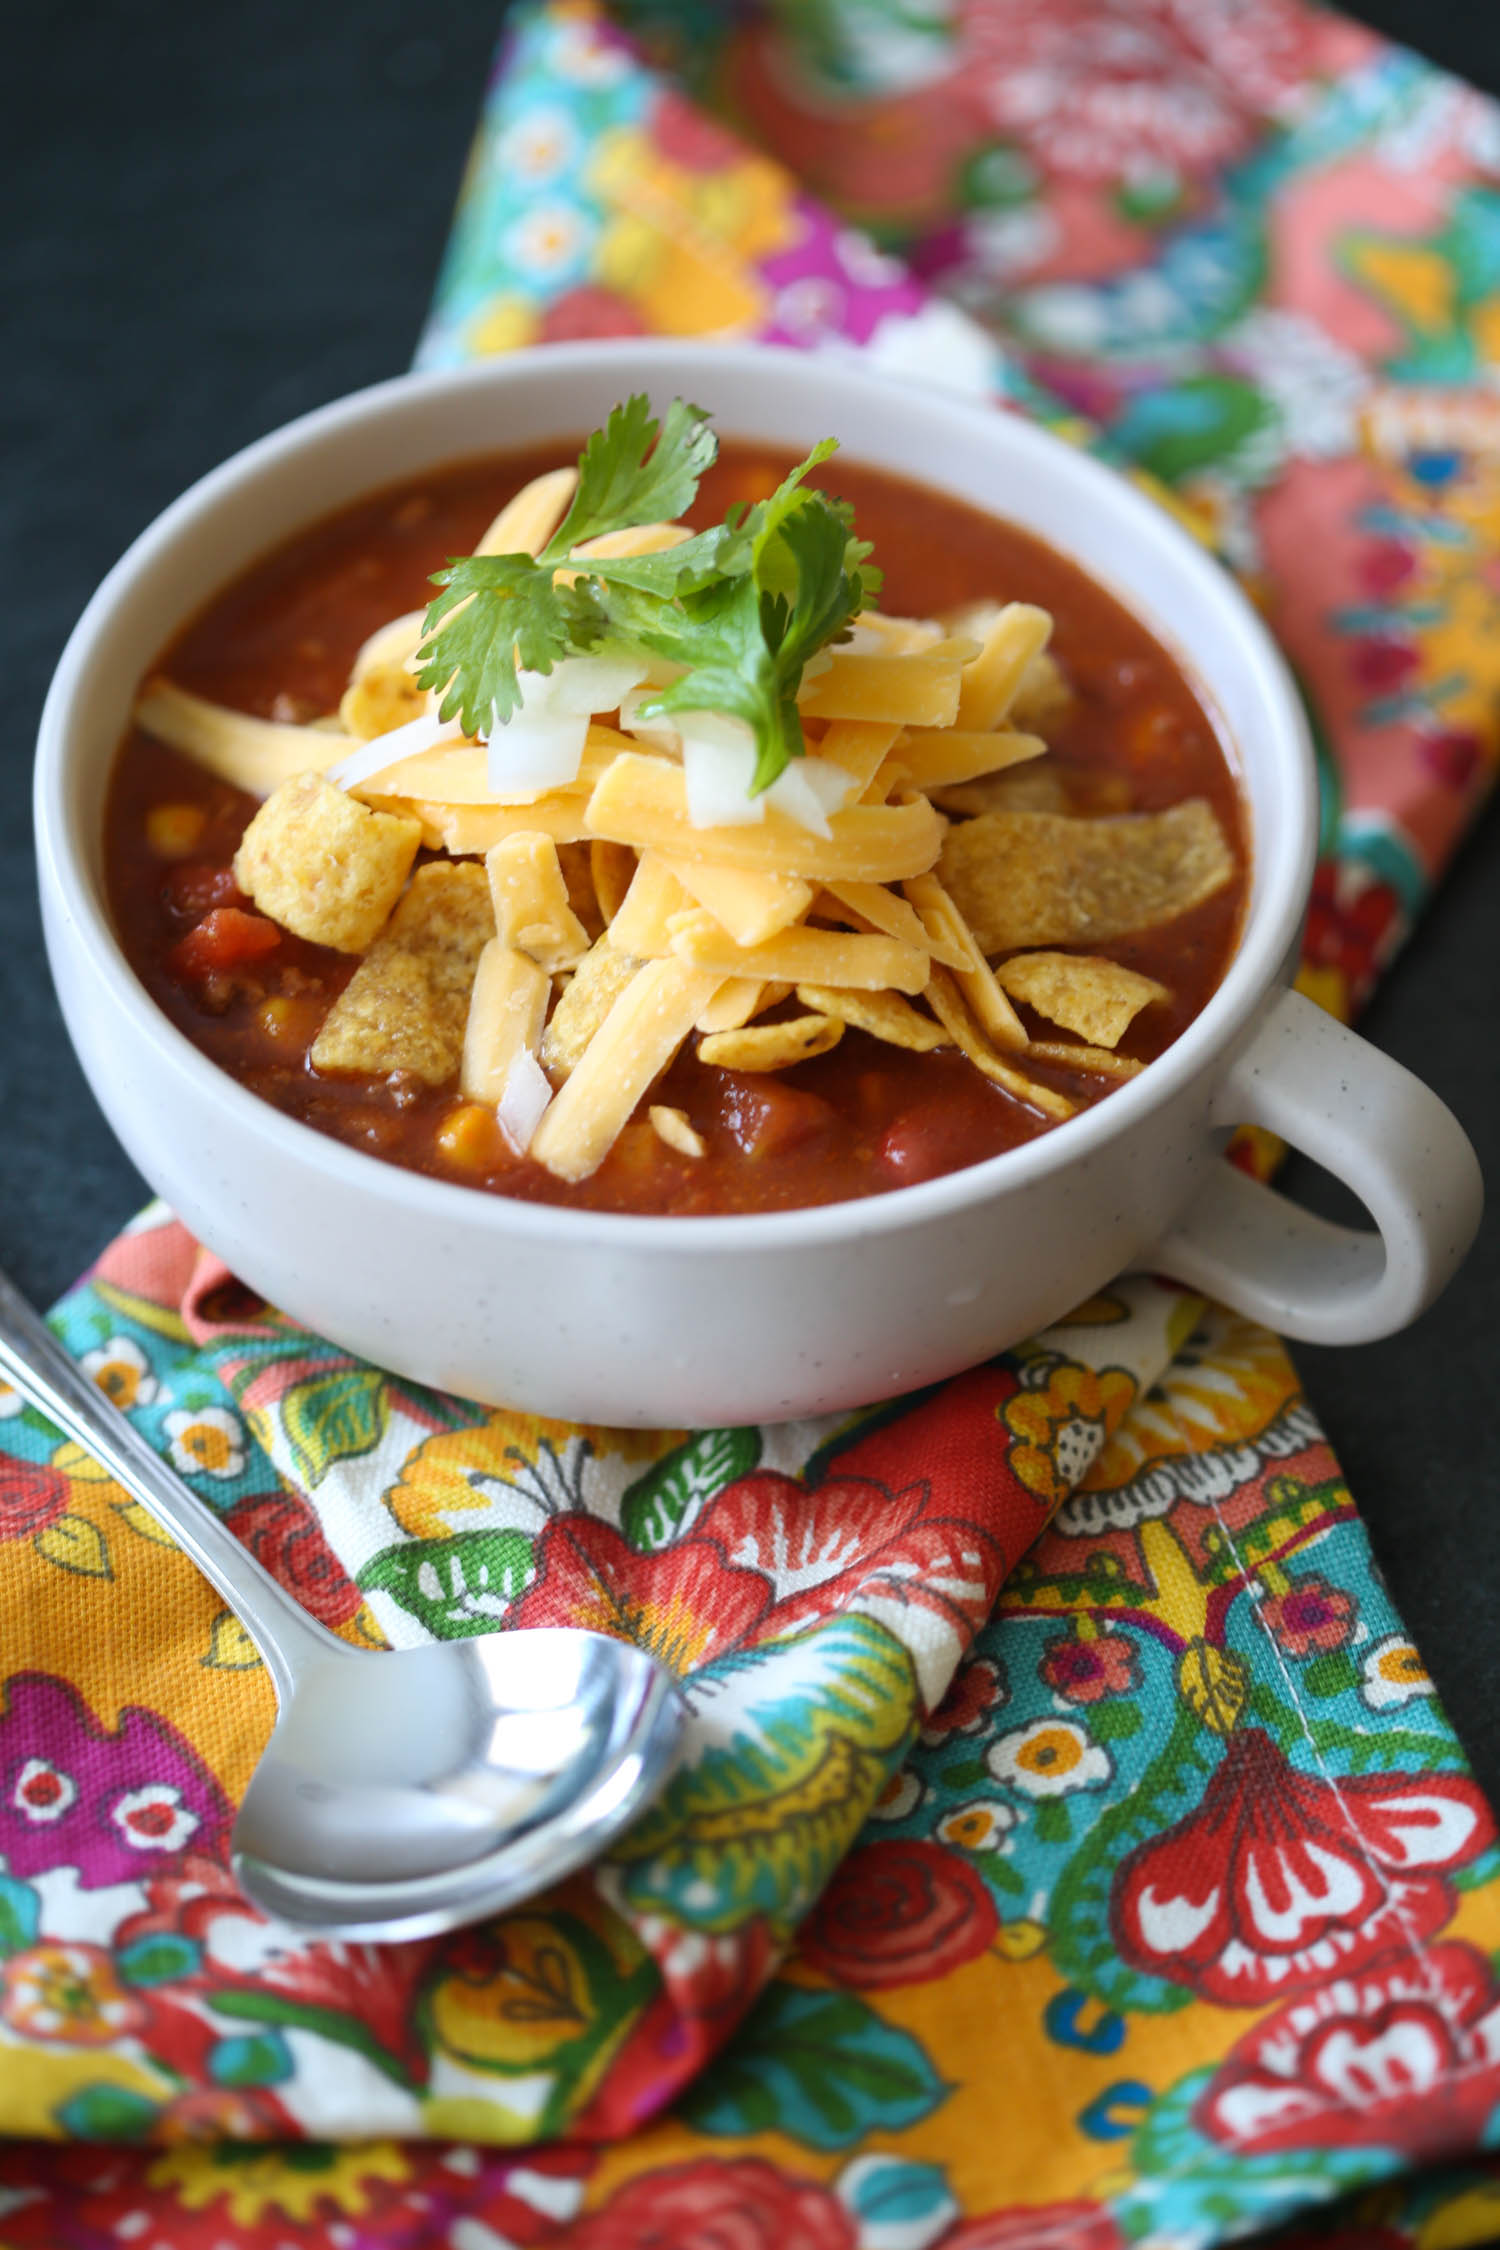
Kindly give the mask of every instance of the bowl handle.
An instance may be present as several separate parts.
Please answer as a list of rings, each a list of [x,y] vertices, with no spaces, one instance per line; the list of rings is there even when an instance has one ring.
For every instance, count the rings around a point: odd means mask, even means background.
[[[1413,1074],[1293,989],[1275,996],[1217,1092],[1209,1120],[1216,1128],[1246,1122],[1265,1127],[1311,1157],[1348,1185],[1370,1211],[1377,1232],[1330,1223],[1228,1163],[1219,1163],[1171,1232],[1139,1263],[1170,1276],[1294,1339],[1332,1345],[1372,1341],[1408,1325],[1444,1288],[1475,1237],[1482,1209],[1482,1179],[1473,1146],[1447,1106]]]

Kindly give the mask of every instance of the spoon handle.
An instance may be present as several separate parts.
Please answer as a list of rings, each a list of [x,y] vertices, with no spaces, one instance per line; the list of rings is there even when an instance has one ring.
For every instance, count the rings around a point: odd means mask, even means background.
[[[358,1658],[359,1652],[315,1622],[215,1514],[172,1470],[57,1341],[47,1324],[0,1270],[0,1373],[54,1423],[84,1447],[172,1536],[234,1611],[264,1656],[280,1702],[284,1702],[299,1666],[331,1654]]]

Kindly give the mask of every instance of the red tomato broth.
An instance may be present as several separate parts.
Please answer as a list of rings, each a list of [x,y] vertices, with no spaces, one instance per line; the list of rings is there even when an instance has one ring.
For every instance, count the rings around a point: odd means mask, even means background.
[[[234,925],[236,959],[220,970],[193,958],[207,915],[247,910],[228,868],[256,802],[135,729],[124,740],[105,805],[106,860],[111,908],[128,959],[155,1001],[196,1046],[261,1098],[317,1129],[411,1169],[531,1200],[621,1212],[700,1214],[788,1209],[861,1197],[951,1172],[1035,1138],[1049,1123],[993,1085],[953,1048],[913,1054],[850,1029],[832,1052],[783,1072],[748,1075],[708,1068],[686,1048],[647,1098],[683,1109],[708,1145],[700,1158],[668,1148],[639,1110],[593,1177],[571,1185],[511,1151],[491,1119],[464,1118],[457,1088],[318,1075],[307,1056],[324,1016],[357,963],[280,931],[274,946]],[[1105,948],[1113,959],[1161,980],[1173,997],[1138,1014],[1118,1051],[1148,1063],[1198,1014],[1229,963],[1243,913],[1248,856],[1243,805],[1222,745],[1183,673],[1141,623],[1074,566],[1022,530],[931,490],[839,458],[818,480],[848,498],[886,576],[882,606],[894,614],[931,614],[977,598],[1025,599],[1053,612],[1055,650],[1077,698],[1048,730],[1051,761],[1076,787],[1082,810],[1101,775],[1124,775],[1133,811],[1156,811],[1189,796],[1207,797],[1237,854],[1238,878],[1198,908]],[[261,716],[305,720],[336,709],[358,647],[380,624],[426,599],[431,570],[469,550],[512,491],[568,453],[555,444],[534,454],[459,464],[376,494],[301,533],[214,598],[150,668],[208,699]],[[693,521],[715,521],[732,500],[759,497],[786,471],[788,457],[730,443],[703,482]],[[168,861],[147,842],[147,816],[165,804],[198,807],[204,822],[186,857]],[[1026,1059],[1026,1071],[1086,1106],[1108,1097],[1118,1081]],[[1022,1006],[1027,1029],[1046,1040],[1066,1036]]]

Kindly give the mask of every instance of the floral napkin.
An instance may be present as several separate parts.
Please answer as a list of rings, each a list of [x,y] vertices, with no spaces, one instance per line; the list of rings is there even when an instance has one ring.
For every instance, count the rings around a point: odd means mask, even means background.
[[[191,2250],[560,2244],[583,2250],[1108,2250],[1130,2240],[1190,2246],[1294,2220],[1325,2242],[1454,2250],[1499,2232],[1500,1866],[1493,1819],[1375,1571],[1353,1504],[1281,1347],[1262,1331],[1149,1279],[1109,1290],[1033,1343],[939,1389],[852,1417],[749,1431],[616,1433],[473,1409],[361,1366],[262,1307],[159,1209],[129,1228],[57,1315],[68,1344],[258,1554],[330,1625],[376,1644],[568,1619],[631,1635],[676,1665],[692,1705],[689,1758],[665,1796],[608,1862],[531,1907],[455,1937],[402,1947],[309,1946],[251,1911],[227,1877],[227,1829],[272,1714],[269,1681],[232,1616],[136,1506],[12,1394],[0,1391],[0,2122],[31,2140],[0,2154],[0,2244]],[[1303,983],[1342,1015],[1366,993],[1477,802],[1494,751],[1496,478],[1484,360],[1500,321],[1500,120],[1481,98],[1343,21],[1288,0],[846,0],[739,10],[656,1],[615,17],[734,121],[732,132],[585,6],[522,14],[495,77],[421,359],[434,365],[566,335],[719,332],[868,357],[1043,413],[1155,476],[1241,570],[1294,657],[1320,725],[1326,838]]]

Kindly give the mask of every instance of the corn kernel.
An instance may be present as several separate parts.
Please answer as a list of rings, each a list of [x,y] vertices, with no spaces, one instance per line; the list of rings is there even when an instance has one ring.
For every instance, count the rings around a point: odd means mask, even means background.
[[[470,1169],[492,1168],[501,1158],[503,1148],[494,1113],[482,1103],[465,1102],[451,1110],[437,1130],[436,1139],[439,1149],[453,1162]]]
[[[169,802],[153,806],[146,816],[146,834],[149,847],[157,857],[168,860],[187,858],[198,846],[206,821],[206,808],[190,803]]]

